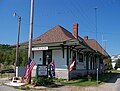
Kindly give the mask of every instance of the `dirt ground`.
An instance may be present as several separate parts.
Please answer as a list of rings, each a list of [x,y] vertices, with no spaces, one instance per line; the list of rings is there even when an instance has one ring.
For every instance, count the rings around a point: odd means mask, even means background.
[[[108,82],[98,86],[89,86],[85,87],[79,86],[61,86],[63,85],[57,86],[53,86],[49,88],[50,87],[45,87],[39,86],[41,87],[36,87],[35,86],[36,90],[34,89],[29,90],[32,91],[120,91],[120,74],[117,75],[117,76],[112,79]]]
[[[79,86],[70,86],[66,85],[68,86],[64,85],[54,85],[49,87],[39,86],[34,87],[31,85],[30,87],[31,89],[27,91],[120,91],[120,74],[117,75],[117,76],[112,79],[108,82],[98,86],[89,86],[85,87]],[[3,80],[1,78],[2,83],[3,82],[4,78]],[[18,90],[17,88],[16,90],[13,91],[18,91]],[[12,91],[14,90],[10,90],[8,91]],[[21,90],[19,90],[19,91],[23,91]],[[4,89],[6,88],[5,86]],[[13,88],[12,86],[11,88]],[[5,89],[4,91],[6,91]]]
[[[73,86],[60,86],[51,88],[46,87],[48,88],[44,87],[36,87],[36,90],[34,89],[29,90],[32,91],[97,91],[97,87],[87,87]],[[96,88],[96,89],[95,90],[95,88]]]

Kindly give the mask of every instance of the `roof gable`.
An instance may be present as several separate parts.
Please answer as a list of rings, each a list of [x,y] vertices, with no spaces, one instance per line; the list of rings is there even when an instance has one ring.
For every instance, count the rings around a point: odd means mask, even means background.
[[[59,25],[58,25],[53,28],[49,30],[45,33],[36,38],[32,40],[32,44],[34,45],[35,44],[40,44],[53,43],[57,43],[69,41],[74,41],[78,40],[79,41],[86,45],[85,40],[84,42],[84,38],[83,40],[79,35],[78,38],[78,39],[75,38],[72,33],[67,30],[61,26]],[[26,45],[24,46],[28,45],[28,41],[26,42],[20,43],[20,45]]]
[[[110,56],[109,55],[101,46],[96,40],[92,39],[88,39],[84,41],[93,49],[100,52],[102,54],[106,56]]]
[[[55,26],[55,27],[51,29],[47,32],[38,37],[33,40],[33,44],[45,43],[56,42],[63,42],[71,39],[75,39],[75,37],[71,34],[73,33],[71,33],[67,30],[59,25]]]

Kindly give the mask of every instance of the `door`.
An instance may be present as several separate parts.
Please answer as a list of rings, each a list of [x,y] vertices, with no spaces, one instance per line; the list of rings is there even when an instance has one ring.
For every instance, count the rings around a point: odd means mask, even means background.
[[[43,65],[47,65],[51,63],[52,61],[52,50],[44,50],[43,53]]]

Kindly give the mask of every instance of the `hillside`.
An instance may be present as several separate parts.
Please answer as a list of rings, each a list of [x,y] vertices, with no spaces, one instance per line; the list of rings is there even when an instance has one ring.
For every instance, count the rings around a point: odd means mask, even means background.
[[[2,63],[3,64],[5,69],[8,68],[9,68],[10,65],[14,65],[16,55],[16,51],[15,48],[10,48],[10,45],[2,44],[0,44],[0,63]],[[27,61],[27,51],[24,49],[19,49],[18,61],[17,64],[18,66],[22,66],[26,65]]]

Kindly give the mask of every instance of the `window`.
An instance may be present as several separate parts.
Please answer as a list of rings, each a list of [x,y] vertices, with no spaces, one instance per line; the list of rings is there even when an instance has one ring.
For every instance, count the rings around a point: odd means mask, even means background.
[[[79,57],[79,62],[83,62],[83,54],[80,53],[78,57]]]

